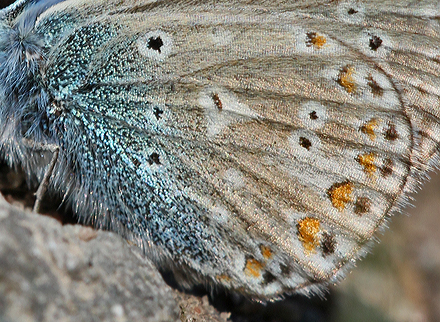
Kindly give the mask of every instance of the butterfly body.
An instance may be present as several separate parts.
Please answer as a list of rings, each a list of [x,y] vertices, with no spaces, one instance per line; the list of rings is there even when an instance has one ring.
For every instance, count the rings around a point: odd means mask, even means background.
[[[359,257],[363,256],[388,217],[403,205],[409,192],[414,190],[427,170],[437,164],[440,129],[438,117],[440,30],[436,16],[440,10],[435,1],[422,1],[414,15],[414,3],[374,2],[278,2],[102,1],[23,1],[4,13],[0,27],[1,126],[1,151],[10,164],[22,165],[31,178],[41,179],[48,156],[40,150],[48,145],[60,147],[50,189],[64,195],[82,221],[116,231],[140,245],[159,267],[171,269],[191,284],[200,282],[227,287],[256,299],[267,299],[293,292],[319,292],[322,287],[339,280]]]

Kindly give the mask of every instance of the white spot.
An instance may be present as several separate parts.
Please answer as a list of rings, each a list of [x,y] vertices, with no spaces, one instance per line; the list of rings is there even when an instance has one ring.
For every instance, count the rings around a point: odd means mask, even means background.
[[[239,171],[235,169],[231,168],[230,168],[223,173],[223,179],[229,187],[230,186],[232,189],[237,190],[242,188],[246,185],[243,178],[243,174]]]
[[[350,61],[345,62],[336,65],[325,67],[321,70],[318,72],[321,77],[325,79],[330,83],[332,84],[342,92],[346,93],[348,97],[349,96],[351,95],[345,91],[347,90],[342,86],[336,83],[339,80],[341,72],[342,71],[346,68],[352,68],[352,72],[351,76],[354,80],[356,76],[358,66],[353,66],[353,63]]]
[[[229,222],[229,211],[223,207],[221,206],[214,206],[211,210],[212,219],[213,219],[222,224],[225,224]]]
[[[210,36],[212,43],[217,46],[224,46],[229,44],[232,42],[234,37],[232,33],[228,30],[213,28],[212,32]]]
[[[307,36],[307,32],[304,28],[298,27],[294,26],[296,27],[291,31],[292,37],[293,35],[294,40],[292,43],[292,45],[297,51],[305,53],[312,53],[314,50],[313,46],[307,46],[308,37]]]
[[[305,128],[313,130],[314,129],[321,128],[326,122],[328,118],[327,117],[326,107],[318,102],[314,101],[309,101],[302,104],[298,112],[298,116],[302,123]]]
[[[151,31],[147,33],[143,36],[138,39],[136,43],[140,54],[148,58],[158,61],[162,61],[169,56],[172,51],[173,47],[173,40],[171,35],[160,30],[155,31]]]
[[[302,277],[300,273],[292,272],[287,280],[284,278],[282,279],[285,286],[296,287],[298,286],[296,285],[306,284],[309,282],[303,275]],[[305,255],[301,254],[296,255],[299,256],[303,257]],[[299,269],[296,271],[300,272],[303,270]]]
[[[291,136],[289,138],[289,142],[293,150],[292,153],[296,156],[301,160],[301,157],[306,157],[307,159],[315,155],[320,150],[321,142],[318,136],[312,132],[308,130],[299,129],[292,132]]]
[[[348,53],[347,48],[343,47],[327,35],[317,31],[317,35],[320,36],[325,37],[326,42],[323,46],[318,48],[314,45],[310,45],[310,40],[307,34],[315,31],[311,30],[307,30],[301,27],[297,27],[295,26],[289,31],[293,38],[292,42],[290,45],[295,52],[305,53],[310,54],[332,55],[336,55],[340,56]]]
[[[138,151],[138,160],[141,163],[136,172],[147,179],[146,182],[154,182],[156,185],[158,180],[163,180],[166,172],[168,168],[169,162],[165,154],[161,153],[158,149],[150,148],[139,153]]]
[[[369,80],[368,79],[370,74],[374,71],[372,66],[367,65],[363,64],[359,64],[353,65],[348,64],[344,65],[341,65],[333,79],[335,80],[339,79],[341,72],[345,67],[350,68],[351,72],[350,75],[355,86],[355,90],[354,90],[353,94],[357,94],[357,97],[362,93],[366,91],[370,92],[370,89],[368,85]],[[340,86],[341,90],[346,91],[342,86]]]
[[[257,118],[258,114],[253,111],[246,105],[240,102],[235,95],[228,91],[221,89],[208,88],[200,93],[199,101],[198,102],[205,110],[207,122],[207,131],[209,136],[213,136],[219,134],[225,127],[234,122],[246,121],[247,120]],[[221,109],[219,109],[215,101],[217,98],[220,101]],[[217,96],[215,100],[213,96]]]
[[[396,113],[378,112],[372,112],[366,114],[357,124],[359,128],[372,120],[376,120],[376,124],[373,128],[375,134],[374,141],[371,141],[366,133],[361,133],[364,138],[366,138],[368,143],[378,147],[383,151],[390,152],[397,155],[397,154],[406,155],[408,147],[409,147],[412,141],[411,129],[409,126],[405,117]],[[394,127],[398,135],[398,139],[391,141],[386,139],[384,135],[391,125]]]
[[[231,264],[235,267],[234,271],[239,271],[237,272],[244,271],[244,269],[246,264],[246,260],[244,255],[242,251],[236,249],[231,252],[231,259],[233,259],[233,263]]]
[[[194,189],[189,186],[183,187],[183,194],[191,199],[200,206],[205,208],[209,210],[211,215],[210,219],[211,218],[221,224],[227,224],[230,220],[230,213],[223,204],[221,204],[218,200],[214,200],[210,198],[207,194],[202,194],[197,190]]]
[[[295,256],[298,260],[297,265],[301,266],[297,269],[293,266],[292,273],[287,281],[284,282],[287,284],[292,283],[292,285],[302,278],[296,274],[296,272],[304,270],[300,267],[304,265],[310,269],[323,272],[327,272],[334,268],[334,265],[332,261],[328,261],[327,259],[323,257],[319,247],[319,243],[321,238],[321,232],[316,236],[316,240],[318,244],[313,251],[309,252],[305,250],[303,242],[299,240],[297,233],[297,229],[295,226],[291,231],[290,248],[295,252]],[[322,223],[321,222],[320,231],[323,229]],[[291,262],[290,265],[293,265]]]
[[[283,208],[285,209],[281,209],[282,217],[287,223],[289,227],[296,227],[298,220],[303,219],[306,215],[303,213],[297,211],[296,209],[292,208]]]
[[[362,90],[362,94],[360,98],[368,104],[377,106],[382,109],[386,109],[400,111],[401,109],[401,104],[397,93],[393,86],[386,75],[376,70],[369,69],[364,71],[363,77],[359,79],[359,85],[366,88]],[[372,86],[378,85],[382,90],[382,94],[380,95],[375,94]]]
[[[368,30],[363,30],[360,36],[356,38],[357,45],[360,50],[366,55],[372,57],[378,57],[383,58],[387,57],[390,53],[394,45],[391,39],[383,30],[377,29],[366,29]],[[370,43],[371,42],[381,45],[377,49],[373,50]]]
[[[347,254],[352,254],[353,250],[360,246],[355,241],[351,239],[350,239],[345,236],[341,234],[337,234],[336,236],[335,234],[335,242],[338,246],[335,250],[335,255],[338,257],[343,259],[347,257]]]
[[[323,151],[324,147],[319,137],[310,130],[299,129],[292,132],[288,139],[291,149],[289,153],[291,156],[291,162],[287,162],[277,165],[280,169],[308,188],[310,194],[312,190],[326,199],[326,192],[327,186],[331,185],[336,180],[333,174],[329,174],[328,169],[336,170],[339,166],[338,162],[328,150]],[[307,139],[311,144],[308,149],[304,147],[304,142],[301,142],[302,138]]]
[[[348,61],[346,64],[342,64],[324,69],[320,74],[324,78],[331,82],[335,83],[337,88],[343,93],[346,93],[348,99],[348,103],[352,103],[359,104],[359,100],[364,103],[370,104],[380,109],[400,110],[401,108],[399,99],[393,86],[386,75],[379,71],[375,70],[373,65],[361,64],[351,65]],[[348,93],[344,87],[336,83],[340,77],[341,71],[345,68],[350,68],[351,72],[350,77],[355,87],[353,93]],[[374,81],[383,91],[382,95],[374,94],[371,86],[375,86]],[[356,100],[352,102],[349,100]]]
[[[271,296],[271,295],[279,293],[284,287],[284,284],[282,287],[278,281],[274,281],[264,286],[263,292],[268,295]]]

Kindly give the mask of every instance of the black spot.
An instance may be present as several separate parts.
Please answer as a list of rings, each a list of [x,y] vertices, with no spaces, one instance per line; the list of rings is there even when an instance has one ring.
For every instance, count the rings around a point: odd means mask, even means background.
[[[267,271],[266,270],[263,274],[263,284],[269,284],[277,280],[277,278],[271,273]]]
[[[316,38],[317,34],[316,32],[310,32],[306,33],[307,38],[306,42],[306,46],[309,47],[311,47],[313,44],[313,40]]]
[[[356,201],[354,207],[354,212],[358,215],[362,215],[370,211],[371,203],[370,199],[366,197],[358,197]]]
[[[393,141],[400,137],[399,136],[397,132],[394,124],[389,124],[389,128],[385,131],[385,139],[388,140]]]
[[[311,120],[315,120],[319,118],[318,117],[316,111],[313,111],[309,113],[310,118]]]
[[[63,103],[61,101],[57,100],[52,100],[51,102],[52,108],[53,106],[52,111],[54,111],[55,118],[56,117],[60,117],[64,111]]]
[[[383,177],[387,177],[392,174],[393,170],[393,161],[389,158],[385,160],[384,164],[380,169],[381,173]]]
[[[159,109],[158,107],[154,107],[154,114],[157,120],[161,119],[161,115],[164,113],[163,110]]]
[[[308,150],[309,150],[312,144],[311,143],[309,139],[308,141],[308,139],[304,137],[300,137],[299,139],[299,143],[302,147],[307,149]]]
[[[292,271],[292,267],[289,266],[282,263],[280,265],[281,272],[283,276],[287,277],[291,275]]]
[[[158,51],[160,54],[161,52],[161,48],[164,44],[160,36],[156,37],[150,37],[148,40],[148,48],[151,49]]]
[[[324,232],[322,238],[321,246],[323,253],[324,256],[332,254],[335,252],[336,244],[336,242],[334,236],[326,232]]]
[[[373,35],[370,39],[369,42],[369,46],[371,50],[376,51],[381,46],[383,41],[382,40],[380,37],[376,36]]]
[[[137,159],[134,157],[130,155],[129,156],[129,157],[131,161],[134,165],[136,168],[140,166],[141,162]]]
[[[154,163],[159,165],[161,164],[159,158],[159,154],[155,152],[153,153],[152,153],[149,157],[147,161],[148,161],[151,166]]]
[[[214,93],[213,95],[212,93],[212,98],[214,103],[217,108],[217,109],[221,110],[223,108],[222,103],[220,99],[218,94]]]
[[[351,8],[346,12],[350,15],[352,15],[358,13],[358,11],[353,8]]]
[[[372,75],[369,75],[367,79],[368,81],[367,83],[368,85],[371,89],[372,94],[375,96],[382,96],[384,92],[384,91],[373,78]]]

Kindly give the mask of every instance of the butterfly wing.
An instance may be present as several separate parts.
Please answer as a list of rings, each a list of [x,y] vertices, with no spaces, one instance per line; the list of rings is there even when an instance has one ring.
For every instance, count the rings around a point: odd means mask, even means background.
[[[65,1],[39,13],[33,30],[44,53],[38,74],[39,87],[48,98],[42,113],[47,124],[47,140],[60,146],[60,155],[53,186],[72,200],[77,213],[86,221],[124,233],[137,241],[159,266],[186,272],[189,281],[220,284],[256,298],[272,298],[287,292],[319,292],[322,286],[336,281],[363,255],[388,216],[400,206],[426,169],[436,162],[438,146],[438,63],[437,59],[439,26],[427,8],[438,10],[438,4],[427,1],[417,5],[420,10],[414,15],[414,4],[338,2],[254,2],[250,3],[166,1]]]

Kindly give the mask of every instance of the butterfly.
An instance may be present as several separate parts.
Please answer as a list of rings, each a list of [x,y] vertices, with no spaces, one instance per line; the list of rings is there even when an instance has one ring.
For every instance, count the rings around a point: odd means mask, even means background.
[[[438,165],[439,140],[440,28],[437,19],[440,9],[438,1],[300,1],[113,1],[43,0],[17,2],[0,13],[0,128],[0,152],[10,165],[23,167],[31,182],[48,180],[48,192],[60,194],[84,223],[115,231],[140,246],[159,268],[172,271],[185,288],[195,284],[218,285],[257,300],[275,299],[287,293],[320,294],[328,285],[338,282],[367,252],[391,215],[401,210],[428,172]]]

